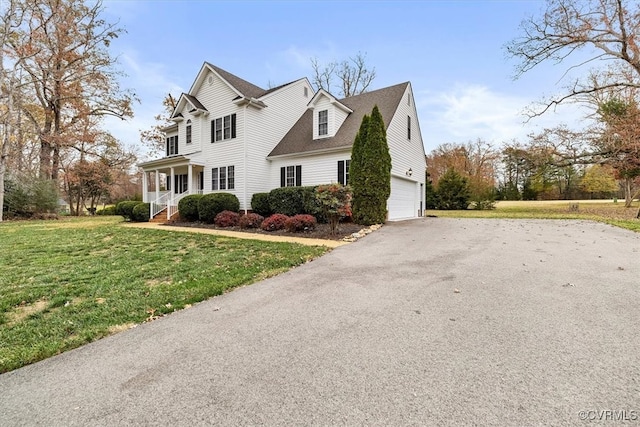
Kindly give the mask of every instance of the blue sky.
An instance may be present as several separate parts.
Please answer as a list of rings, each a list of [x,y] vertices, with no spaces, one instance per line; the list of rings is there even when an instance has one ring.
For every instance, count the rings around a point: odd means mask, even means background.
[[[377,76],[370,89],[375,89],[406,81],[412,82],[426,152],[445,142],[465,142],[479,138],[498,144],[515,139],[525,140],[527,134],[559,122],[579,121],[579,115],[569,107],[525,123],[522,112],[528,105],[560,90],[565,67],[546,65],[514,81],[512,77],[516,60],[507,58],[502,45],[519,34],[518,26],[527,15],[537,15],[545,4],[538,0],[399,1],[322,1],[104,0],[105,17],[109,22],[117,21],[127,32],[112,44],[112,53],[119,57],[120,67],[128,76],[121,81],[122,86],[133,89],[142,101],[134,106],[135,118],[126,122],[108,120],[107,125],[114,135],[129,145],[139,145],[139,131],[154,124],[153,116],[162,110],[161,100],[168,91],[176,95],[188,90],[205,60],[261,87],[280,84],[303,77],[312,78],[310,58],[317,57],[321,62],[345,59],[360,52],[366,54],[368,64],[376,69]]]

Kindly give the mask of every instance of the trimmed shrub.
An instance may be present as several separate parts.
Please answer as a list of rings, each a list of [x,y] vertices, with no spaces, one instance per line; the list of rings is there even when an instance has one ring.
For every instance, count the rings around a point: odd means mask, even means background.
[[[285,227],[285,223],[289,217],[287,215],[276,213],[265,219],[261,224],[261,228],[266,231],[274,231],[283,229]]]
[[[319,211],[318,207],[315,201],[315,186],[309,186],[305,187],[283,187],[272,190],[269,194],[269,205],[272,212],[292,216],[298,214],[307,214],[316,215]]]
[[[141,203],[140,201],[121,201],[116,206],[116,214],[123,216],[127,220],[131,220],[135,206]]]
[[[240,215],[236,212],[228,211],[225,210],[216,215],[214,222],[215,225],[221,227],[232,227],[238,225]]]
[[[270,193],[256,193],[252,195],[251,203],[251,207],[254,212],[261,216],[266,217],[270,216],[273,213],[270,207],[269,201],[270,197]]]
[[[116,206],[109,206],[102,209],[96,211],[96,215],[105,216],[113,215],[117,215],[116,210]]]
[[[254,228],[259,228],[261,224],[264,220],[264,217],[256,213],[248,213],[248,214],[241,216],[238,222],[241,229]],[[266,194],[268,193],[263,193]]]
[[[198,208],[198,204],[203,195],[197,194],[189,195],[182,198],[178,203],[178,208],[179,214],[181,219],[188,221],[197,221],[199,218]]]
[[[302,187],[280,187],[272,190],[269,194],[269,203],[271,210],[275,213],[291,216],[302,213],[304,212],[303,196],[301,191]]]
[[[199,219],[204,222],[209,223],[214,223],[216,215],[225,210],[234,212],[238,212],[240,207],[239,200],[235,195],[228,193],[210,193],[202,196],[198,202]]]
[[[306,214],[299,214],[294,216],[287,219],[284,224],[285,229],[290,232],[297,232],[310,231],[315,229],[317,222],[316,218],[314,216]]]
[[[131,220],[138,222],[148,222],[150,217],[150,203],[136,202],[137,203],[134,207],[132,211]]]

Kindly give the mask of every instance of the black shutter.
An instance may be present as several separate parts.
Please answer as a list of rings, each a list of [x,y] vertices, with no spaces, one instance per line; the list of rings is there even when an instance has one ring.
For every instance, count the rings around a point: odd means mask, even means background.
[[[338,182],[343,185],[345,185],[344,172],[345,174],[345,166],[344,161],[338,161]]]
[[[281,181],[281,187],[285,187],[286,185],[286,169],[285,167],[281,167],[280,179]]]
[[[232,114],[231,117],[231,138],[236,138],[236,114]]]
[[[179,188],[179,175],[174,175],[174,194],[178,194]]]
[[[211,120],[211,142],[212,144],[215,140],[215,119],[213,120]]]
[[[170,138],[166,138],[166,155],[168,158],[169,154],[169,144]]]
[[[301,186],[301,165],[297,165],[295,168],[295,185],[297,186]]]

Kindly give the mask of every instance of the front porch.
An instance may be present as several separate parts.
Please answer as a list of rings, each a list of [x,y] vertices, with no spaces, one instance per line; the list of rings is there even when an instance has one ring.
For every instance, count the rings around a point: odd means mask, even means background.
[[[174,156],[144,163],[139,165],[143,170],[142,194],[144,202],[150,203],[150,220],[158,222],[167,222],[178,212],[178,203],[184,197],[191,194],[202,194],[204,187],[204,165],[183,156]]]

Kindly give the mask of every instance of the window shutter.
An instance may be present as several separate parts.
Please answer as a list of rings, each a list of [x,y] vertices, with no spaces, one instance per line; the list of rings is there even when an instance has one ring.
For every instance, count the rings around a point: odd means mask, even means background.
[[[174,193],[177,194],[178,194],[179,190],[179,175],[174,175]]]
[[[166,155],[168,158],[169,154],[169,150],[170,138],[166,138]]]
[[[285,187],[286,185],[286,169],[285,167],[281,167],[280,178],[281,184],[280,182],[281,187]]]
[[[215,140],[215,119],[213,120],[211,120],[211,142],[212,144]]]
[[[338,161],[338,182],[343,185],[345,184],[344,179],[345,166],[344,161]]]
[[[236,138],[236,114],[232,114],[231,117],[231,138]]]
[[[295,177],[296,186],[301,186],[301,165],[297,165],[295,171],[296,176]]]

